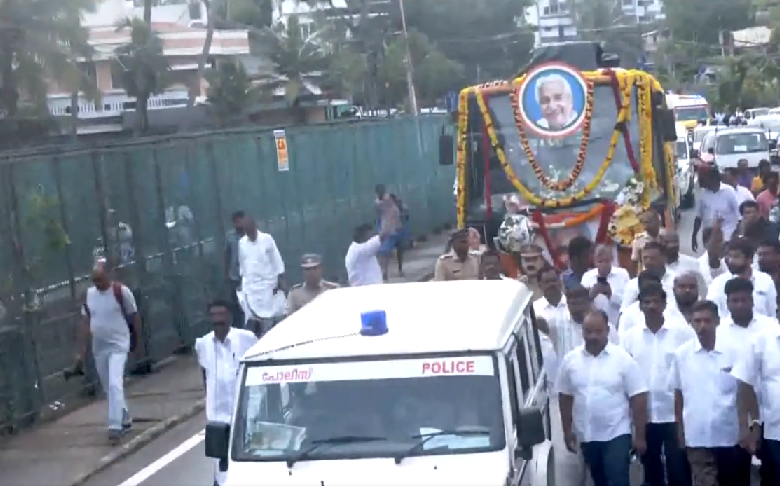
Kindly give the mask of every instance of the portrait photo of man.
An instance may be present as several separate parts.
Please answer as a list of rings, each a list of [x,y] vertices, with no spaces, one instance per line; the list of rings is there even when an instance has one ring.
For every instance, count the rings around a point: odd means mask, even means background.
[[[558,74],[549,74],[538,78],[536,83],[535,92],[536,101],[539,105],[543,118],[537,120],[536,123],[540,127],[553,130],[561,130],[569,126],[575,122],[579,116],[574,106],[574,102],[572,88],[567,79]]]

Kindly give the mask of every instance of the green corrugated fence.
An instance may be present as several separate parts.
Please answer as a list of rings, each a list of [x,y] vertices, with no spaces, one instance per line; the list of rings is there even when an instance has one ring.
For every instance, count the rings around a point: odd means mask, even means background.
[[[191,344],[208,330],[204,304],[225,292],[222,248],[232,212],[240,208],[255,216],[262,230],[273,234],[286,262],[290,281],[300,280],[299,258],[302,253],[322,253],[328,278],[344,280],[343,258],[355,224],[374,220],[374,184],[384,183],[411,208],[411,232],[418,236],[454,221],[452,193],[453,166],[438,166],[438,137],[447,118],[430,116],[378,121],[359,121],[286,129],[290,170],[279,171],[273,130],[246,129],[142,140],[85,150],[41,150],[0,155],[0,349],[0,433],[35,421],[42,413],[94,388],[94,383],[84,379],[64,380],[62,372],[72,365],[76,327],[89,272],[97,254],[106,255],[121,280],[137,293],[144,322],[147,362],[157,361]]]

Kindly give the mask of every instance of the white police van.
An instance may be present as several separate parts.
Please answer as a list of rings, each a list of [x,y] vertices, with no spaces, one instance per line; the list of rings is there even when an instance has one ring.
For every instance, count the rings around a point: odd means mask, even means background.
[[[447,485],[544,486],[555,484],[548,404],[539,335],[530,319],[532,291],[515,280],[391,284],[329,290],[271,330],[244,358],[233,425],[208,424],[206,432],[206,455],[228,462],[227,486],[294,485]]]

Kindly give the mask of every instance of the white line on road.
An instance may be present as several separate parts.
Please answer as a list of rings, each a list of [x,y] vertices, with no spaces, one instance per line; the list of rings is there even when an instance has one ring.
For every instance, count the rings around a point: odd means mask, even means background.
[[[196,434],[182,443],[178,446],[122,483],[118,486],[139,486],[161,470],[175,461],[202,442],[205,437],[205,431],[201,431]]]

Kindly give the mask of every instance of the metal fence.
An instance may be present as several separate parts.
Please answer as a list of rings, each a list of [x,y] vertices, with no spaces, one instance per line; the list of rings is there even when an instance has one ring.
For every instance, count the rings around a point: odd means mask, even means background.
[[[374,184],[382,182],[406,201],[411,210],[411,233],[421,235],[454,219],[451,191],[454,168],[438,166],[438,137],[446,121],[443,116],[290,128],[286,132],[290,170],[279,170],[275,136],[272,130],[239,130],[156,139],[70,152],[40,151],[0,155],[0,370],[0,432],[34,422],[42,413],[69,401],[90,386],[80,379],[65,381],[62,372],[73,365],[74,343],[81,304],[96,253],[105,253],[121,281],[136,291],[143,320],[147,359],[154,362],[190,345],[209,328],[204,316],[206,301],[225,292],[222,250],[232,211],[242,209],[255,216],[261,228],[274,236],[287,265],[290,281],[300,279],[299,255],[314,252],[324,255],[327,276],[343,280],[343,258],[355,224],[373,220]]]

